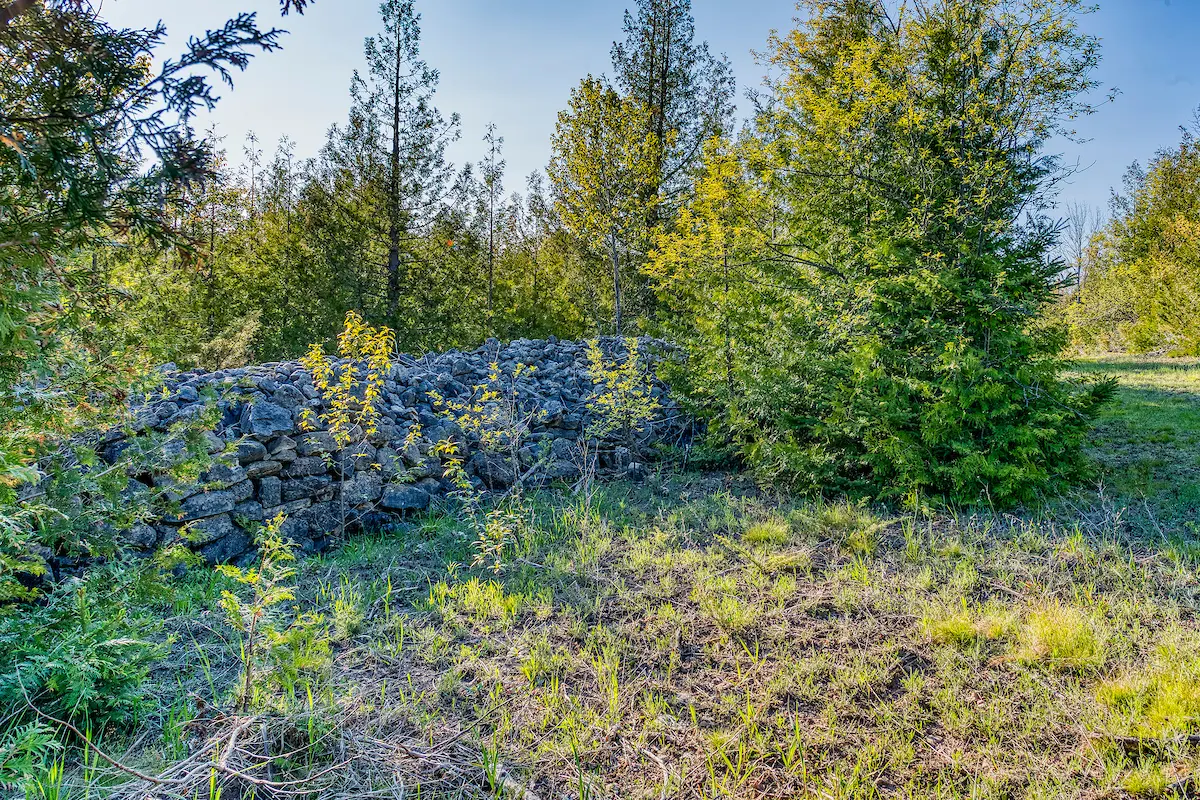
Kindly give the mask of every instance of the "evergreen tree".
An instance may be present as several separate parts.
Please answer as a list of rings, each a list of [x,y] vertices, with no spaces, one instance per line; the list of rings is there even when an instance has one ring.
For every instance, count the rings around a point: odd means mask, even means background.
[[[698,166],[706,140],[731,130],[735,81],[726,58],[712,56],[706,42],[696,43],[690,0],[637,0],[636,11],[625,11],[622,41],[613,43],[611,54],[616,88],[647,108],[646,133],[653,136],[654,145],[648,152],[650,178],[644,188],[651,226],[670,214],[680,194],[687,189]]]
[[[1040,320],[1055,299],[1062,263],[1050,257],[1058,227],[1045,215],[1061,164],[1043,150],[1053,135],[1070,134],[1070,119],[1089,110],[1083,99],[1099,56],[1096,41],[1078,30],[1078,16],[1087,9],[1078,0],[1040,0],[1018,6],[999,0],[937,0],[894,18],[882,0],[806,0],[802,26],[773,40],[770,60],[780,71],[751,135],[739,148],[741,167],[727,172],[723,152],[713,151],[690,212],[699,222],[662,239],[656,266],[665,301],[684,305],[667,322],[684,328],[709,369],[696,382],[721,380],[730,318],[749,331],[734,341],[733,398],[719,415],[764,474],[814,487],[880,494],[933,493],[961,502],[1022,502],[1084,468],[1080,446],[1096,406],[1112,391],[1108,384],[1081,392],[1059,380],[1062,332]],[[729,239],[745,252],[736,276],[746,288],[714,308],[703,293],[673,301],[672,286],[713,287],[712,247]]]
[[[364,48],[368,66],[365,77],[356,71],[352,86],[353,105],[349,132],[363,138],[363,145],[385,164],[386,186],[384,190],[383,218],[387,220],[386,291],[385,315],[391,326],[401,322],[407,309],[401,306],[401,289],[407,275],[402,269],[402,259],[409,272],[417,256],[405,247],[418,235],[429,230],[445,192],[452,168],[445,161],[445,146],[458,136],[458,115],[446,119],[432,103],[440,75],[420,58],[420,16],[415,12],[413,0],[387,0],[379,6],[383,28],[380,34],[367,39]]]

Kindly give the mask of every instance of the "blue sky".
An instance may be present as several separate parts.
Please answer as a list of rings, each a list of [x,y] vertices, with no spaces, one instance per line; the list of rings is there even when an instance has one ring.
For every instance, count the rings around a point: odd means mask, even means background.
[[[556,116],[581,76],[609,71],[609,46],[620,34],[622,14],[630,0],[417,0],[422,19],[424,57],[442,73],[437,105],[445,112],[460,112],[463,138],[449,152],[456,164],[478,159],[484,150],[480,140],[487,122],[495,122],[506,141],[506,189],[523,189],[524,175],[546,164]],[[235,157],[247,130],[255,130],[268,153],[284,133],[295,140],[299,157],[315,154],[329,125],[346,118],[350,73],[362,64],[362,39],[377,30],[377,0],[318,0],[303,17],[278,18],[276,0],[103,0],[103,14],[116,24],[146,26],[162,18],[171,36],[167,50],[179,48],[186,37],[216,26],[240,10],[259,10],[262,22],[290,29],[282,51],[259,57],[225,94],[212,118]],[[1104,59],[1097,78],[1122,90],[1118,99],[1078,124],[1086,143],[1056,143],[1067,159],[1083,168],[1062,191],[1062,200],[1104,204],[1132,160],[1146,162],[1157,148],[1177,142],[1179,126],[1188,122],[1200,101],[1200,61],[1195,52],[1200,26],[1200,0],[1100,0],[1101,10],[1085,19],[1086,29],[1102,37]],[[760,83],[763,72],[750,51],[764,48],[771,28],[788,29],[795,12],[792,0],[692,0],[698,36],[730,57],[741,91]]]

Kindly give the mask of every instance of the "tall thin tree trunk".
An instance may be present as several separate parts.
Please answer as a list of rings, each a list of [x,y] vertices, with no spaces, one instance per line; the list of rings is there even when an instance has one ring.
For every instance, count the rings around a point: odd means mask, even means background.
[[[614,314],[615,332],[617,336],[622,335],[622,300],[619,267],[619,254],[616,235],[610,234],[610,245],[613,273],[614,299]]]
[[[400,27],[397,26],[395,49],[395,64],[393,90],[393,132],[390,159],[389,194],[389,238],[387,276],[387,312],[394,321],[399,312],[400,280],[400,269],[399,258],[401,233],[400,224],[400,122],[401,118],[400,103],[401,62],[402,58]]]
[[[493,173],[489,181],[489,235],[488,268],[487,311],[488,325],[488,334],[494,335],[494,256],[495,250],[494,229],[495,182]],[[493,171],[495,155],[493,146],[492,157]]]

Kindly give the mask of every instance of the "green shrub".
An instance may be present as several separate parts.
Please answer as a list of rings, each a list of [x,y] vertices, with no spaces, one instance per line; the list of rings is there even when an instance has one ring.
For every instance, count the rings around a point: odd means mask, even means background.
[[[158,629],[159,622],[129,611],[128,597],[137,593],[135,582],[139,577],[134,571],[115,568],[100,569],[81,581],[70,582],[47,594],[42,604],[19,606],[0,614],[0,717],[18,719],[31,717],[30,704],[55,717],[98,727],[111,723],[124,724],[135,722],[147,706],[142,686],[153,664],[161,655],[161,647],[146,638]]]

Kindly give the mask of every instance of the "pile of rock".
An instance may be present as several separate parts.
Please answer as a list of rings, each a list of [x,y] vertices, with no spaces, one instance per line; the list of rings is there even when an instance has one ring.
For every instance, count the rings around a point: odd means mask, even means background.
[[[146,490],[148,484],[163,487],[177,504],[170,515],[137,526],[126,535],[131,545],[147,551],[183,540],[210,562],[232,561],[253,549],[247,527],[260,520],[286,514],[285,535],[308,549],[320,550],[341,526],[344,513],[355,523],[422,510],[454,490],[433,447],[447,438],[459,444],[469,478],[480,490],[502,490],[519,481],[526,486],[578,479],[583,463],[580,444],[593,420],[588,404],[596,389],[589,374],[586,343],[551,339],[515,341],[504,346],[493,339],[473,352],[453,351],[417,359],[402,357],[393,364],[384,384],[377,432],[355,435],[351,445],[340,448],[329,430],[320,430],[324,401],[308,371],[299,362],[278,362],[213,372],[166,370],[166,392],[139,410],[142,431],[165,431],[181,420],[197,419],[215,402],[221,421],[205,434],[208,449],[219,461],[193,486],[174,485],[165,475],[142,475],[132,482],[130,491]],[[478,397],[478,387],[486,383],[495,363],[505,386],[515,385],[520,407],[532,422],[514,461],[508,454],[484,451],[477,433],[460,427],[437,408],[430,393],[452,401]],[[614,440],[590,443],[601,473],[636,478],[644,471],[638,455],[649,442],[678,439],[683,429],[682,416],[662,385],[652,378],[652,391],[662,407],[635,447]],[[106,437],[102,454],[112,463],[132,439],[116,432]],[[621,359],[627,354],[624,339],[606,338],[599,344],[608,357]],[[653,359],[667,352],[663,343],[644,338],[638,348]],[[511,381],[518,364],[535,367]]]

